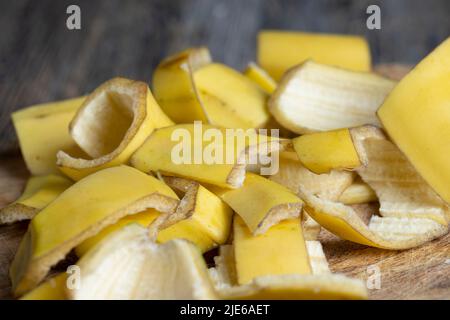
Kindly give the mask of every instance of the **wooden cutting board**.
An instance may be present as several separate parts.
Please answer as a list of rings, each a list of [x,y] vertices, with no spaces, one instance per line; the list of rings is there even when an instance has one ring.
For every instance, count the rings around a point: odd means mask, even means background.
[[[332,272],[340,273],[367,281],[374,287],[377,283],[375,273],[379,275],[379,287],[369,290],[370,298],[375,299],[450,299],[450,234],[417,248],[403,251],[391,251],[372,248],[352,243],[338,238],[324,230],[319,235]],[[0,208],[15,200],[21,193],[28,175],[26,168],[20,154],[0,156]],[[0,226],[0,299],[11,298],[8,271],[11,260],[14,256],[21,238],[26,230],[28,223],[20,223],[7,226]],[[401,66],[379,66],[376,71],[399,79],[405,72],[406,68]]]

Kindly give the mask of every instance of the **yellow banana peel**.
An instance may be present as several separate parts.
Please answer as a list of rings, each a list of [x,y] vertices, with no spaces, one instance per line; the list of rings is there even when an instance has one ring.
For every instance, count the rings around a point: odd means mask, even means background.
[[[132,156],[130,162],[132,166],[146,173],[158,171],[166,175],[182,177],[226,188],[237,188],[243,185],[246,167],[252,157],[256,160],[283,149],[287,141],[258,134],[253,130],[229,130],[199,123],[193,124],[181,124],[156,130]],[[209,138],[205,138],[208,133],[212,134]]]
[[[450,78],[450,37],[441,44],[415,67],[408,75],[404,77],[387,98],[377,112],[382,124],[393,141],[406,156],[419,173],[444,200],[450,203],[450,163],[447,152],[450,142],[450,111],[448,104],[450,97],[450,91],[448,85]]]
[[[253,81],[262,89],[268,94],[272,94],[275,90],[277,85],[276,81],[263,69],[255,63],[251,62],[244,71],[244,75]]]
[[[258,35],[258,45],[257,49],[258,63],[264,69],[276,80],[279,80],[287,70],[307,60],[311,59],[320,63],[336,66],[356,71],[370,71],[371,67],[371,60],[369,47],[367,42],[364,38],[357,36],[330,34],[324,34],[270,30],[263,30]]]
[[[40,210],[46,206],[74,183],[72,181],[59,175],[49,174],[50,175],[38,176],[33,176],[28,179],[23,193],[15,202],[0,210],[0,225],[19,221],[32,219]]]
[[[56,155],[59,150],[63,150],[81,156],[84,154],[81,150],[75,143],[69,133],[69,124],[86,97],[79,97],[71,99],[55,102],[42,104],[34,106],[17,111],[12,114],[12,120],[19,142],[21,151],[27,167],[32,175],[39,175],[56,174],[60,173],[56,164]]]
[[[308,169],[317,174],[326,173],[333,169],[353,169],[361,165],[360,161],[353,144],[349,129],[346,128],[337,130],[322,132],[307,134],[303,135],[292,140],[293,147],[297,154],[301,163]]]
[[[243,220],[254,235],[263,234],[272,226],[283,220],[300,217],[303,203],[295,194],[285,187],[268,179],[252,173],[247,173],[244,184],[241,188],[235,189],[229,189],[214,187],[210,186],[210,190],[216,194],[234,210]]]
[[[20,298],[22,300],[66,300],[67,296],[66,295],[66,291],[67,273],[61,273],[47,280],[37,287]]]
[[[299,196],[306,202],[305,210],[323,227],[344,239],[370,246],[388,249],[404,249],[414,247],[441,236],[448,232],[448,217],[449,209],[447,204],[441,200],[419,175],[401,152],[391,142],[386,139],[381,131],[373,127],[362,127],[351,130],[356,149],[363,165],[356,170],[361,177],[375,192],[380,202],[379,217],[373,211],[368,226],[352,207],[343,204],[339,202],[320,198],[304,186],[300,186]]]
[[[233,245],[221,246],[220,253],[215,259],[216,266],[209,271],[216,290],[222,299],[250,299],[254,300],[265,299],[367,299],[367,292],[365,286],[362,281],[348,278],[344,276],[331,274],[321,246],[318,241],[304,241],[301,231],[299,219],[287,220],[273,226],[263,235],[253,236],[245,224],[236,217]]]
[[[339,197],[339,202],[349,205],[367,203],[373,202],[378,200],[377,196],[373,189],[368,185],[360,180],[356,180],[358,181],[353,182],[349,187],[345,189]]]
[[[69,297],[76,300],[109,299],[175,299],[215,299],[216,295],[207,271],[206,265],[200,252],[196,246],[184,240],[177,239],[161,244],[154,243],[149,237],[147,229],[137,224],[131,224],[107,237],[90,250],[77,264],[83,272],[80,287],[66,291]]]
[[[255,128],[264,127],[270,117],[266,107],[267,94],[249,79],[240,73],[222,64],[212,63],[209,51],[205,48],[191,48],[166,59],[157,67],[153,76],[153,86],[156,99],[166,113],[177,123],[188,123],[197,120],[217,126],[229,128]]]
[[[21,295],[32,289],[41,282],[50,268],[65,257],[67,253],[86,239],[93,236],[106,227],[114,223],[124,216],[144,211],[149,208],[154,208],[162,212],[174,211],[179,201],[177,195],[164,183],[133,168],[125,166],[120,166],[102,170],[79,181],[65,191],[31,220],[28,230],[23,238],[10,269],[10,275],[15,295]]]
[[[74,140],[92,159],[79,158],[63,151],[57,152],[57,164],[62,172],[74,180],[78,180],[97,171],[126,163],[129,159],[133,152],[137,150],[154,129],[174,124],[162,111],[154,99],[146,83],[122,78],[114,78],[101,85],[89,95],[74,117],[70,124],[70,134]]]
[[[269,101],[269,111],[281,125],[294,132],[299,134],[340,129],[370,124],[380,126],[376,111],[393,88],[396,82],[371,73],[357,72],[317,63],[313,61],[309,61],[289,70],[282,79]]]
[[[198,69],[212,62],[208,48],[200,47],[202,48],[192,48],[173,55],[163,60],[157,67],[154,72],[152,82],[153,90],[156,100],[159,104],[164,112],[176,123],[190,123],[197,120],[207,123],[210,121],[201,101],[198,99],[198,94],[193,77],[194,72]]]

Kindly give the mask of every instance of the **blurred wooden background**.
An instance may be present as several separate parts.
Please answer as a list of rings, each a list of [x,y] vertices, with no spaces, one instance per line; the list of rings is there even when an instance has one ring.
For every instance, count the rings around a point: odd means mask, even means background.
[[[0,0],[0,115],[0,153],[17,149],[17,143],[10,119],[11,111],[33,104],[75,96],[88,92],[104,81],[114,76],[122,76],[149,81],[154,67],[167,54],[195,45],[206,45],[211,49],[214,59],[242,69],[248,61],[255,60],[256,35],[259,29],[280,29],[359,34],[366,36],[370,42],[374,63],[397,62],[411,64],[415,63],[450,34],[450,1],[446,0],[226,0],[41,0]],[[66,7],[71,4],[80,5],[82,30],[69,31],[66,27]],[[382,29],[370,31],[366,27],[366,7],[371,4],[380,5]]]

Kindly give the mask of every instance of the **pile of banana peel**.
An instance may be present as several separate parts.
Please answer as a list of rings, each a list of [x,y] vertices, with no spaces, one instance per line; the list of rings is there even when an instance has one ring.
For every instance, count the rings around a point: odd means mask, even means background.
[[[213,61],[207,48],[191,48],[168,57],[157,66],[152,76],[152,92],[147,83],[123,78],[110,79],[86,96],[29,107],[13,113],[12,118],[25,162],[31,174],[21,197],[0,211],[0,223],[5,224],[26,220],[31,221],[10,268],[13,295],[22,299],[366,299],[368,295],[365,281],[330,272],[318,235],[322,227],[343,239],[382,250],[402,250],[416,247],[447,234],[450,215],[450,162],[447,157],[450,145],[450,38],[441,44],[398,82],[372,72],[369,46],[363,38],[356,36],[277,31],[261,31],[258,36],[257,63],[250,63],[243,73]],[[178,143],[173,139],[180,131],[194,136],[199,125],[203,130],[214,129],[228,139],[231,130],[250,137],[221,163],[177,163],[172,158]],[[55,273],[55,266],[70,255],[76,254],[79,279],[71,279],[68,272]],[[277,170],[268,173],[263,162],[254,164],[248,161],[252,152],[262,159],[269,156],[277,161]],[[226,153],[230,139],[215,142],[215,152]],[[207,148],[206,141],[190,141],[187,149]],[[206,264],[204,256],[215,251],[214,264]],[[367,203],[377,203],[363,212],[355,207]]]

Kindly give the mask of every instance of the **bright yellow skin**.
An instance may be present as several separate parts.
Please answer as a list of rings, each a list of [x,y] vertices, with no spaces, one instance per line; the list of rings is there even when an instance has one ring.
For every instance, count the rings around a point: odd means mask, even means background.
[[[229,235],[232,216],[232,210],[219,198],[204,188],[200,186],[197,196],[196,207],[194,212],[191,217],[180,221],[160,231],[157,238],[158,242],[163,243],[178,238],[182,238],[191,241],[203,252],[207,251],[218,245],[225,243]],[[86,240],[76,248],[77,255],[81,257],[91,248],[111,233],[129,224],[134,222],[146,227],[150,225],[160,214],[156,209],[149,209],[144,212],[124,217],[116,223],[104,229],[96,235]]]
[[[164,183],[153,177],[126,166],[120,166],[101,171],[78,182],[64,192],[54,201],[33,218],[11,266],[10,273],[15,293],[19,295],[31,289],[45,277],[49,267],[56,263],[66,255],[71,249],[103,228],[124,216],[133,213],[133,209],[127,209],[134,203],[153,195],[158,195],[170,204],[166,206],[175,207],[178,199],[175,193]]]
[[[74,115],[85,99],[85,97],[79,97],[77,98],[38,105],[14,112],[12,115],[12,120],[19,140],[21,151],[27,166],[32,175],[43,175],[53,173],[60,173],[56,165],[56,153],[60,150],[64,150],[79,155],[83,154],[77,146],[69,134],[68,126]]]
[[[244,72],[244,75],[253,81],[262,89],[268,94],[272,94],[275,91],[277,84],[273,78],[263,69],[256,64],[254,63],[250,63]]]
[[[18,203],[29,207],[37,209],[41,209],[47,205],[68,188],[74,183],[70,180],[61,176],[50,174],[52,175],[38,176],[34,176],[30,177],[27,183],[24,191],[20,198],[13,203]]]
[[[270,117],[266,107],[266,93],[262,90],[252,81],[240,73],[225,65],[216,63],[212,63],[202,67],[194,73],[194,79],[199,95],[211,124],[227,128],[257,128],[262,127],[266,124]]]
[[[264,69],[278,82],[286,70],[309,59],[320,63],[332,65],[356,71],[370,71],[371,67],[371,60],[369,47],[367,42],[364,38],[357,36],[325,34],[319,34],[299,32],[273,31],[267,30],[259,33],[258,38],[258,47],[257,51],[258,59],[258,64]]]
[[[250,282],[256,277],[268,275],[279,275],[298,274],[303,275],[312,273],[304,239],[300,219],[293,219],[285,220],[271,227],[265,234],[254,236],[243,220],[237,215],[234,220],[234,234],[233,243],[238,285],[242,285]]]
[[[157,67],[153,75],[152,84],[155,97],[164,112],[176,123],[189,123],[198,120],[208,123],[208,118],[202,105],[198,99],[196,90],[192,75],[194,71],[196,62],[201,65],[210,63],[211,59],[208,49],[204,48],[192,48],[169,57],[162,61]]]
[[[261,224],[267,216],[271,209],[281,205],[292,204],[296,204],[301,206],[302,202],[296,195],[282,185],[255,174],[247,172],[243,187],[236,189],[224,189],[212,188],[211,190],[221,197],[245,222],[252,233],[257,231]]]
[[[146,103],[141,109],[141,112],[145,112],[145,117],[137,130],[136,134],[128,141],[126,141],[126,147],[114,157],[105,163],[100,165],[83,168],[79,168],[70,166],[62,165],[59,166],[60,170],[66,175],[76,181],[77,181],[97,171],[127,163],[132,154],[136,151],[153,131],[154,129],[173,125],[173,123],[161,109],[153,97],[149,89],[147,87],[145,101],[136,101],[136,103]],[[99,92],[95,92],[92,94],[100,94]],[[134,99],[140,98],[139,96]]]
[[[450,39],[447,39],[415,67],[394,89],[380,108],[377,113],[384,127],[393,141],[407,157],[416,169],[428,183],[445,201],[450,202],[450,164],[448,152],[450,143],[450,92],[449,88],[450,78]]]
[[[298,137],[292,140],[293,145],[299,159],[306,168],[317,174],[326,173],[333,169],[352,169],[361,165],[358,155],[354,147],[352,139],[350,134],[349,129],[340,129],[338,130],[307,134]]]
[[[21,300],[66,300],[65,287],[66,289],[67,273],[62,273],[46,281],[37,287],[33,290],[21,297]]]

